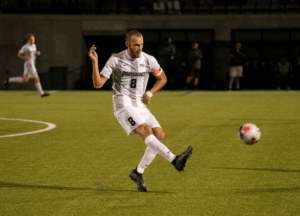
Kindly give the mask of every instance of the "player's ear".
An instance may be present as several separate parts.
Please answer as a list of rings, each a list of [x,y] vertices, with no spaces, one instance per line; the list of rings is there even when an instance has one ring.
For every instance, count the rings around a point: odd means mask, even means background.
[[[129,41],[126,41],[125,44],[128,49],[129,46]]]

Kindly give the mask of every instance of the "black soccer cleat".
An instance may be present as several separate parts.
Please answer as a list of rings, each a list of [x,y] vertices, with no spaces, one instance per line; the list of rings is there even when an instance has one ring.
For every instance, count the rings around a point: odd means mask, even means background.
[[[129,174],[129,176],[137,185],[138,190],[142,192],[147,192],[148,190],[143,180],[142,176],[143,175],[139,173],[138,174],[137,169],[132,170]]]
[[[51,94],[45,93],[42,95],[40,96],[42,97],[46,97],[50,95]]]
[[[190,156],[192,153],[193,147],[191,146],[189,146],[186,151],[181,154],[182,155],[176,156],[176,158],[171,162],[178,171],[183,171],[187,160]]]

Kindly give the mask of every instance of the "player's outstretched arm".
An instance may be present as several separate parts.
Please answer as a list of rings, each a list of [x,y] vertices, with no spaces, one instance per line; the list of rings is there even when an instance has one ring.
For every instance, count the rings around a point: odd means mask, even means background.
[[[98,61],[98,57],[96,51],[95,53],[96,48],[94,44],[90,49],[89,54],[89,56],[92,61],[93,69],[93,74],[92,76],[93,80],[93,84],[95,88],[102,88],[105,83],[107,80],[108,79],[99,73]]]
[[[154,86],[153,87],[150,91],[153,95],[154,94],[162,88],[167,82],[167,78],[163,70],[162,73],[158,76],[156,76],[157,80]],[[150,102],[150,97],[146,94],[144,94],[143,99],[144,104],[148,105]]]

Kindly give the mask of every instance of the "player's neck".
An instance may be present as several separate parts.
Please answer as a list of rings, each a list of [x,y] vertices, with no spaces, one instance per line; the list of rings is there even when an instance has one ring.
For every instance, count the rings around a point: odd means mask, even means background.
[[[240,49],[235,49],[237,50],[235,51],[239,53],[240,51]]]

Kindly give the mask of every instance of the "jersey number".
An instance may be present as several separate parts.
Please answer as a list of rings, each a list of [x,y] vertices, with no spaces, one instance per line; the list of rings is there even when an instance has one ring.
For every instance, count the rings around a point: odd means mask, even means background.
[[[130,87],[132,88],[136,88],[136,85],[137,79],[131,79]]]
[[[132,118],[133,117],[129,117],[128,120],[133,127],[136,123]]]

